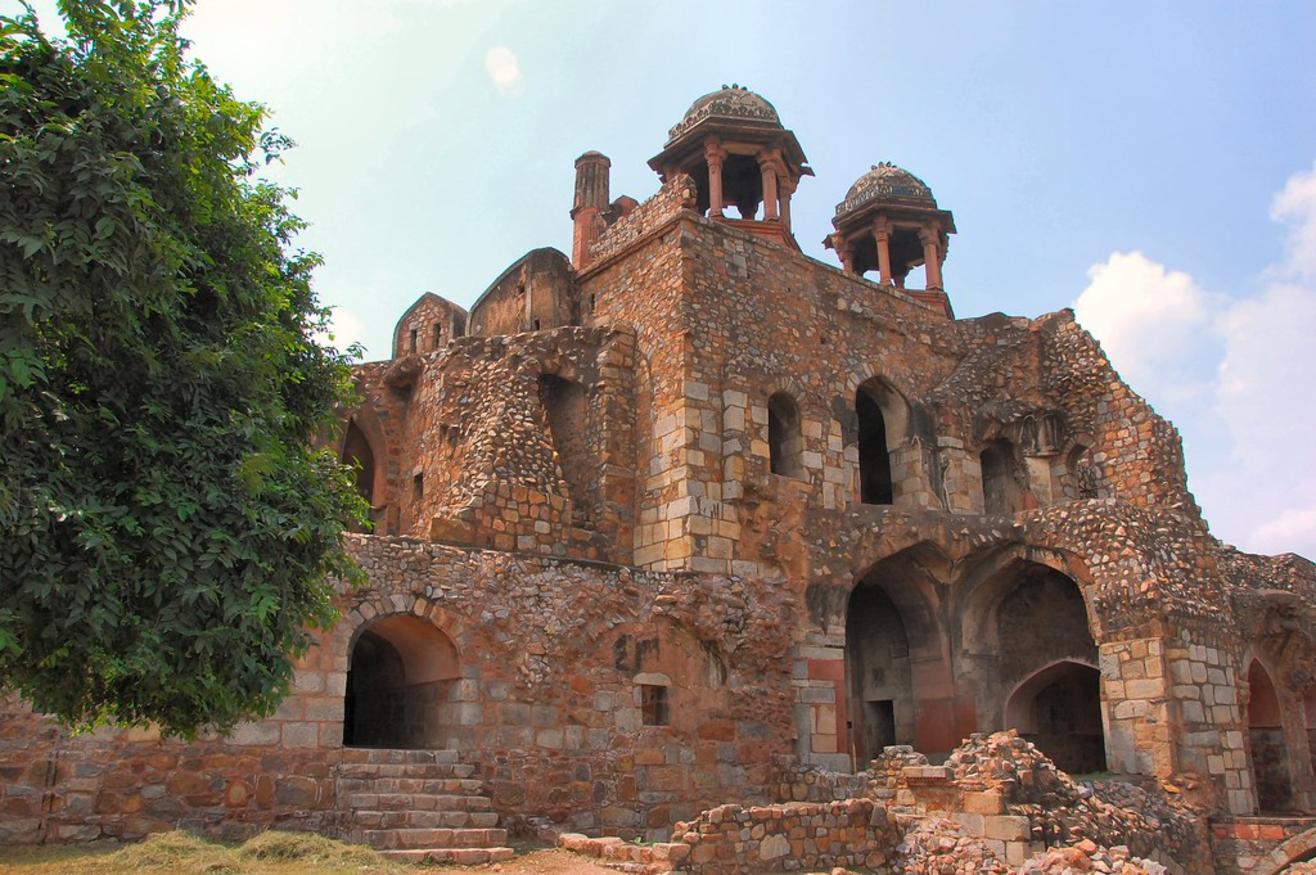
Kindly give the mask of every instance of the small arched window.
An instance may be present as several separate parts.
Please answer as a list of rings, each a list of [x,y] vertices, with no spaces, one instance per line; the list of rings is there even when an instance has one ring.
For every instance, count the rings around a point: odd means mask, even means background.
[[[771,395],[768,404],[768,421],[771,473],[799,479],[803,474],[803,443],[799,407],[791,396],[782,391]]]
[[[862,503],[880,505],[894,504],[894,491],[887,434],[888,427],[882,409],[880,397],[882,387],[870,380],[858,389],[855,400],[855,408],[858,425],[858,443],[860,478],[860,496]]]

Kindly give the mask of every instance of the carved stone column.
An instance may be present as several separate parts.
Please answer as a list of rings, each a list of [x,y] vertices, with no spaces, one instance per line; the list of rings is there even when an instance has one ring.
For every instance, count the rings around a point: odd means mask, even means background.
[[[791,197],[798,186],[798,181],[792,179],[788,176],[784,176],[779,180],[780,198],[780,216],[782,224],[787,231],[791,231],[791,220],[790,205]]]
[[[723,216],[723,195],[722,172],[723,166],[727,153],[716,139],[710,139],[705,142],[705,156],[708,169],[709,191],[709,218]]]
[[[941,270],[941,251],[940,230],[934,226],[924,226],[919,233],[919,237],[923,246],[926,277],[926,288],[930,290],[943,290]]]
[[[764,205],[764,221],[774,221],[778,219],[777,161],[775,152],[760,152],[757,157],[762,176],[763,201]]]
[[[890,222],[885,216],[880,216],[874,221],[873,232],[877,250],[880,279],[881,285],[892,285],[892,270],[889,244],[890,240]]]

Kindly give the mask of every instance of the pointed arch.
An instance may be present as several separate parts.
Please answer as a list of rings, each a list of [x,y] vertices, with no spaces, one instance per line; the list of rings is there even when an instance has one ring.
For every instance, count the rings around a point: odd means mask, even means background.
[[[859,479],[859,499],[863,504],[893,505],[899,493],[906,491],[893,477],[892,454],[906,442],[909,426],[909,409],[906,400],[882,378],[873,376],[856,386],[853,403],[857,424],[856,438],[858,453]]]
[[[1271,673],[1259,657],[1254,657],[1248,665],[1247,677],[1248,693],[1246,716],[1248,735],[1249,760],[1256,789],[1258,806],[1261,811],[1285,811],[1294,808],[1293,777],[1290,753],[1285,737],[1282,704]]]
[[[1058,768],[1073,774],[1103,771],[1106,765],[1100,693],[1100,671],[1094,664],[1083,660],[1065,658],[1052,661],[1040,667],[1017,683],[1005,699],[1005,727],[1016,729],[1056,763]]]
[[[355,415],[348,420],[339,457],[342,462],[355,468],[356,486],[357,490],[373,509],[383,502],[377,500],[383,490],[383,479],[379,456],[366,433],[361,427]]]

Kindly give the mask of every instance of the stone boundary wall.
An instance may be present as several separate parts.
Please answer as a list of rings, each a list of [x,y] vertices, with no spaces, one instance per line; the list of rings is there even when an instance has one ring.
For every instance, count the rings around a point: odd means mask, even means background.
[[[1245,818],[1213,820],[1210,825],[1211,842],[1218,872],[1222,875],[1277,875],[1293,862],[1316,859],[1316,817],[1249,817]]]
[[[692,847],[688,859],[680,865],[680,870],[705,875],[728,875],[788,869],[811,869],[837,867],[876,868],[885,864],[898,839],[897,829],[887,816],[886,808],[870,799],[853,799],[827,803],[795,803],[758,807],[723,805],[704,812],[695,821],[675,824],[674,836]]]

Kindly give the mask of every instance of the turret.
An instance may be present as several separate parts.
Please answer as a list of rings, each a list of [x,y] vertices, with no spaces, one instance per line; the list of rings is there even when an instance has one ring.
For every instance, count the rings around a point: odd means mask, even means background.
[[[572,264],[577,271],[585,267],[589,259],[589,249],[606,226],[604,212],[609,206],[610,159],[596,151],[588,151],[576,159],[575,165],[576,171],[574,199],[571,214],[573,222]]]

